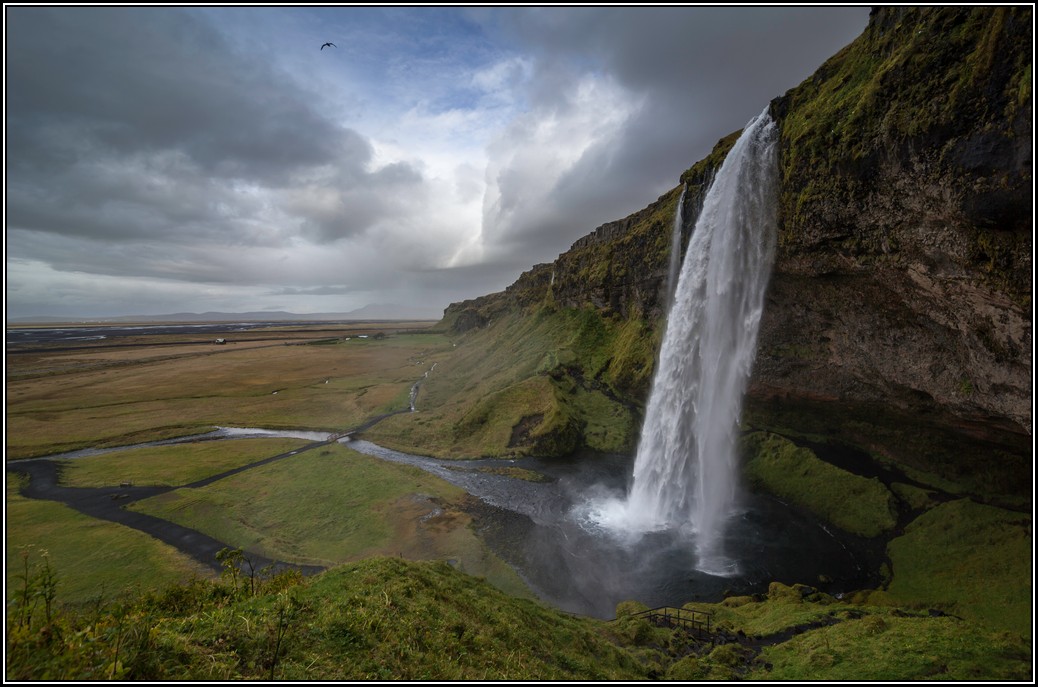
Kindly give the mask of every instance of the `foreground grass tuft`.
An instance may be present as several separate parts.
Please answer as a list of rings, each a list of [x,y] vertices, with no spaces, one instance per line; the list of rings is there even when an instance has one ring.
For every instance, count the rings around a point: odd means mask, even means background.
[[[17,679],[358,680],[645,679],[646,669],[602,634],[603,622],[576,618],[499,592],[481,580],[462,574],[445,563],[416,563],[382,557],[338,568],[310,581],[290,577],[264,581],[257,590],[228,581],[176,587],[123,604],[57,612],[26,619],[17,603],[9,605],[8,678]]]
[[[248,580],[234,569],[235,551],[225,552],[226,573],[217,581],[196,581],[113,603],[61,608],[44,602],[53,586],[46,571],[37,569],[9,591],[7,679],[270,680],[643,680],[663,677],[676,680],[1025,679],[1030,675],[1030,644],[1011,633],[987,631],[960,619],[840,603],[799,586],[773,585],[767,599],[695,605],[712,612],[728,632],[760,637],[816,619],[834,623],[776,639],[759,653],[752,645],[693,643],[682,633],[654,626],[634,615],[645,607],[631,601],[619,605],[617,621],[609,622],[569,615],[504,593],[446,563],[375,558],[339,567],[308,580],[291,573]]]

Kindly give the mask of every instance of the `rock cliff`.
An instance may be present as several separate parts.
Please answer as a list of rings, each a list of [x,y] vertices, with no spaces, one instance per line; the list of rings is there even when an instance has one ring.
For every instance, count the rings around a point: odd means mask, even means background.
[[[782,122],[782,214],[779,248],[758,356],[755,392],[770,386],[788,393],[879,402],[909,409],[931,407],[970,420],[1007,419],[1030,433],[1032,216],[1030,207],[1032,130],[1030,79],[1031,22],[1028,8],[885,8],[874,11],[865,33],[798,87],[771,105]]]
[[[780,127],[781,205],[777,256],[767,300],[746,413],[753,421],[827,432],[862,445],[883,435],[895,460],[939,471],[961,436],[1017,456],[1012,469],[1019,470],[1031,436],[1032,264],[1032,11],[1030,7],[918,8],[873,9],[867,30],[802,84],[770,103]],[[686,246],[709,181],[739,132],[719,141],[713,152],[681,175],[681,184],[641,211],[595,229],[552,263],[535,266],[504,292],[447,307],[444,323],[459,331],[481,326],[498,314],[529,312],[545,303],[562,308],[594,308],[603,319],[641,319],[650,330],[662,326],[672,222],[682,187],[686,187],[682,246]],[[644,402],[649,384],[644,380],[614,391],[636,403]],[[926,440],[903,441],[908,425]],[[922,451],[942,456],[921,461],[909,455]],[[879,425],[902,428],[888,435]]]

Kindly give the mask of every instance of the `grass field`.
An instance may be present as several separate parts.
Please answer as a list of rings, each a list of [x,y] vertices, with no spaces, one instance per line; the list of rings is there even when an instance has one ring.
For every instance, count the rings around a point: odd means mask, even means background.
[[[66,351],[40,356],[33,354],[36,375],[28,362],[15,355],[21,375],[7,384],[7,459],[31,457],[98,445],[121,445],[195,433],[217,425],[346,430],[374,415],[406,405],[408,390],[428,367],[419,364],[436,352],[450,349],[450,343],[442,336],[426,333],[392,335],[380,341],[356,338],[326,345],[278,345],[244,349],[231,345],[205,348],[203,352],[150,359],[123,359],[120,365],[83,369],[65,364],[83,353]],[[104,355],[122,355],[114,350]]]
[[[124,526],[91,518],[58,503],[27,499],[18,494],[18,478],[8,474],[6,489],[6,569],[8,598],[20,590],[25,562],[34,570],[42,563],[42,551],[46,551],[50,566],[58,576],[57,597],[58,602],[82,603],[101,597],[110,599],[135,589],[153,590],[197,576],[212,576],[211,571],[169,546],[145,534]]]
[[[88,446],[121,445],[204,431],[214,425],[345,430],[374,415],[407,407],[411,385],[453,347],[441,334],[417,331],[361,340],[356,334],[372,333],[372,327],[342,328],[333,339],[321,324],[319,340],[299,333],[274,331],[270,336],[308,345],[260,344],[178,348],[162,337],[138,340],[139,346],[7,356],[19,375],[7,385],[8,459],[41,455]],[[449,558],[464,570],[487,577],[514,594],[530,595],[514,571],[479,542],[462,507],[465,493],[418,470],[381,462],[334,445],[282,462],[246,472],[198,490],[180,490],[140,507],[207,532],[230,544],[288,560],[332,564],[376,554],[422,558]],[[50,559],[62,577],[62,595],[67,600],[84,601],[103,590],[114,593],[135,582],[153,588],[203,569],[170,548],[128,528],[87,518],[61,505],[22,498],[8,478],[8,583],[14,585],[21,545],[51,551]],[[67,462],[62,478],[65,486],[92,487],[121,484],[179,486],[305,445],[298,439],[243,439],[132,449]]]
[[[888,547],[894,576],[888,590],[890,603],[927,608],[934,607],[992,628],[1008,630],[1030,638],[1033,630],[1033,557],[1033,523],[1030,514],[1009,511],[961,499],[934,507],[911,523],[902,536],[893,540]]]
[[[118,451],[89,458],[67,460],[61,475],[61,485],[76,487],[94,487],[117,486],[125,481],[138,486],[182,486],[219,473],[302,447],[309,442],[299,439],[277,439],[251,438],[142,448]]]
[[[495,584],[514,593],[529,594],[514,572],[488,551],[471,530],[470,519],[461,508],[465,492],[417,468],[384,462],[336,444],[223,479],[200,489],[181,489],[133,504],[134,509],[196,529],[227,543],[280,560],[317,565],[333,565],[377,555],[403,556],[414,559],[455,559],[463,570],[492,580]]]

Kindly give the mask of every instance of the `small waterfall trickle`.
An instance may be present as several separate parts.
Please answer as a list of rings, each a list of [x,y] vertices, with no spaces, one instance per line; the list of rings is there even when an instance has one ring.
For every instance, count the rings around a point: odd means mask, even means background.
[[[626,501],[600,504],[591,517],[610,529],[623,532],[646,532],[667,529],[689,529],[694,533],[700,570],[717,574],[734,574],[733,564],[725,559],[723,549],[724,520],[735,510],[736,471],[735,442],[742,401],[754,358],[758,328],[775,248],[777,212],[777,127],[766,109],[749,123],[721,166],[705,198],[685,255],[669,317]]]
[[[438,363],[434,363],[422,376],[422,377],[413,384],[410,390],[409,403],[409,408],[410,412],[417,412],[416,403],[419,390],[422,381],[428,378],[429,374],[433,371]]]
[[[679,275],[683,224],[683,210],[688,184],[684,184],[676,209],[672,231],[672,236],[667,285],[667,306],[666,311],[668,315],[673,305]]]

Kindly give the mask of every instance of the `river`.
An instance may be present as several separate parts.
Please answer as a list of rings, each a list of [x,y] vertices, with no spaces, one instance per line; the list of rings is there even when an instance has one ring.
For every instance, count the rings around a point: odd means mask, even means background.
[[[588,504],[603,497],[623,494],[632,468],[633,456],[584,453],[562,459],[541,459],[454,461],[430,458],[394,451],[366,441],[344,437],[336,440],[359,452],[384,460],[416,466],[468,491],[481,501],[473,513],[476,530],[488,547],[514,567],[538,597],[564,611],[611,619],[618,602],[631,599],[653,606],[679,605],[692,600],[718,601],[726,594],[764,593],[771,581],[809,584],[834,593],[876,584],[868,572],[879,568],[875,544],[830,530],[770,497],[744,491],[727,530],[723,547],[736,566],[721,576],[699,572],[693,546],[687,535],[678,531],[652,533],[625,539],[597,526],[588,515]],[[28,470],[32,462],[85,459],[108,452],[159,444],[211,441],[255,436],[307,438],[319,445],[336,439],[330,434],[299,431],[277,431],[248,428],[221,428],[208,434],[110,449],[87,450],[10,463],[7,469],[42,474],[38,469]],[[504,467],[518,467],[542,475],[545,481],[532,481],[487,471]],[[65,501],[73,494],[51,490],[47,497],[35,492],[26,495]],[[284,459],[301,452],[294,451],[275,458]],[[106,493],[100,503],[113,503]],[[155,537],[154,522],[147,531]],[[115,512],[108,519],[125,518]],[[176,546],[177,540],[160,536]]]
[[[878,569],[876,543],[835,531],[766,495],[743,491],[723,544],[728,556],[737,562],[736,569],[719,576],[698,571],[694,544],[683,531],[658,532],[624,539],[596,525],[588,515],[588,505],[606,496],[625,493],[634,456],[585,453],[562,459],[446,461],[400,453],[365,441],[348,442],[357,451],[383,459],[417,466],[462,488],[481,499],[485,507],[477,520],[481,535],[492,550],[515,567],[539,597],[566,611],[612,619],[617,602],[634,599],[652,606],[679,605],[692,600],[719,601],[726,594],[766,593],[769,582],[804,583],[836,594],[877,583],[870,571]],[[484,468],[520,467],[546,476],[550,481],[534,482],[486,472]]]

